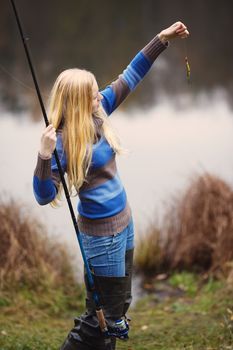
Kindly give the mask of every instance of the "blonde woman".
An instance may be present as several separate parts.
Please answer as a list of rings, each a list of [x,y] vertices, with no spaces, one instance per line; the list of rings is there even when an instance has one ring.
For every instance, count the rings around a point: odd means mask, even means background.
[[[60,179],[53,152],[56,147],[63,169],[67,174],[68,184],[70,193],[74,187],[79,195],[78,212],[78,224],[87,260],[94,275],[96,286],[102,299],[103,308],[109,327],[112,332],[112,349],[115,349],[115,340],[118,336],[116,323],[125,316],[131,301],[131,279],[134,243],[134,232],[132,215],[125,191],[117,171],[115,157],[122,151],[119,142],[108,121],[108,117],[125,99],[135,88],[149,70],[156,58],[168,45],[168,41],[174,38],[185,38],[190,34],[183,22],[177,22],[158,34],[138,53],[123,72],[118,79],[101,91],[93,74],[85,70],[75,69],[67,69],[59,75],[53,87],[51,94],[49,112],[50,125],[43,131],[33,182],[33,187],[36,200],[41,205],[59,202],[61,188]],[[87,287],[86,313],[75,319],[75,326],[70,332],[61,350],[99,350],[105,349],[104,341],[99,328],[90,292]]]

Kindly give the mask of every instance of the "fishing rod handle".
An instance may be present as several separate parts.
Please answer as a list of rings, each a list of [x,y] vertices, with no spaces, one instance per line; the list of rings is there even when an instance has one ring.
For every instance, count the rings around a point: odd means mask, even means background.
[[[103,333],[106,333],[108,330],[107,326],[103,312],[103,311],[101,308],[97,310],[96,308],[96,313],[99,323],[100,328]]]

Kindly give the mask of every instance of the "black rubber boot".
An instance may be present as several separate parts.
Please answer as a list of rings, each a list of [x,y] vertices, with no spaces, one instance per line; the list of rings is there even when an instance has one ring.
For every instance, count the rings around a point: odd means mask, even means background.
[[[86,302],[87,312],[74,320],[75,326],[70,332],[65,342],[60,350],[114,350],[115,348],[116,341],[115,337],[105,337],[101,332],[95,310],[95,306],[92,298],[92,294],[86,282],[87,294]],[[126,296],[126,288],[128,284],[129,278],[128,276],[122,277],[113,277],[97,276],[93,275],[95,284],[100,300],[106,321],[110,330],[115,325],[115,321],[120,319],[124,315],[124,311]]]
[[[125,264],[126,276],[128,276],[128,280],[126,288],[126,296],[123,313],[126,317],[126,314],[128,310],[132,300],[132,279],[133,265],[133,261],[134,249],[129,249],[131,250],[127,250],[125,256]]]

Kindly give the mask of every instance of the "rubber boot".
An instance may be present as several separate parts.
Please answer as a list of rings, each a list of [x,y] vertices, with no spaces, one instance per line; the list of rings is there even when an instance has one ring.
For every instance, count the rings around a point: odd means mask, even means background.
[[[128,310],[132,300],[132,279],[133,265],[133,261],[134,249],[129,249],[131,250],[127,250],[125,256],[125,264],[126,276],[128,276],[128,280],[126,288],[126,296],[123,313],[126,318],[127,318],[126,314]]]
[[[105,337],[100,330],[99,323],[95,311],[95,306],[92,300],[92,294],[88,287],[86,282],[87,290],[86,306],[87,310],[85,314],[74,319],[75,326],[70,332],[65,342],[62,346],[60,350],[115,350],[116,339],[113,337]],[[93,275],[95,286],[98,293],[106,321],[109,328],[114,327],[115,321],[120,319],[124,315],[124,311],[126,296],[126,288],[129,283],[129,276],[121,277],[113,277],[97,276]]]

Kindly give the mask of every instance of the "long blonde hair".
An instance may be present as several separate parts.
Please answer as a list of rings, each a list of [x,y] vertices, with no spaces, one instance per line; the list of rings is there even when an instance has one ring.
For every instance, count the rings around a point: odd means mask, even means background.
[[[93,84],[97,81],[91,72],[81,69],[74,68],[63,71],[57,78],[51,91],[49,107],[49,122],[57,129],[62,126],[62,130],[63,144],[67,160],[67,169],[68,187],[71,195],[73,185],[78,192],[85,180],[89,168],[91,164],[92,154],[92,145],[96,142],[97,138],[93,117],[92,105],[93,95]],[[121,148],[119,141],[108,120],[108,118],[103,108],[100,103],[99,110],[95,112],[95,116],[101,119],[103,123],[102,126],[103,134],[115,152],[120,154]]]

